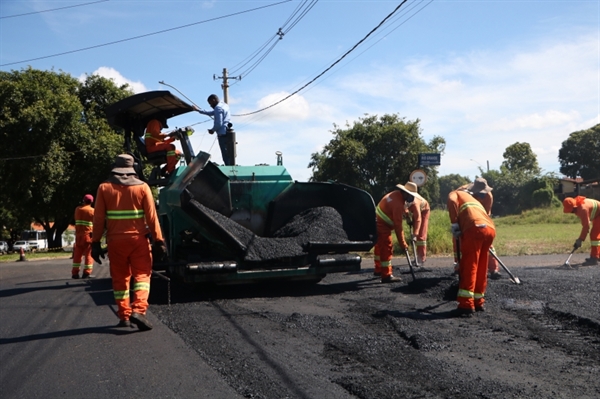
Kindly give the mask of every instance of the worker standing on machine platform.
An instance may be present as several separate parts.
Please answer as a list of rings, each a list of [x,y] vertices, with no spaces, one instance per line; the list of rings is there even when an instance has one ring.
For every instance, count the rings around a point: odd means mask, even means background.
[[[152,325],[145,316],[147,310],[152,268],[152,251],[147,237],[151,236],[154,240],[153,246],[156,253],[167,253],[159,224],[152,194],[149,186],[138,178],[134,168],[134,159],[130,154],[117,155],[110,177],[100,185],[97,192],[92,241],[92,255],[95,261],[101,264],[100,258],[104,258],[100,242],[105,228],[110,260],[110,270],[115,300],[118,307],[119,327],[129,327],[132,322],[141,330],[151,330]],[[131,288],[133,292],[133,299],[130,304],[130,282],[133,277],[134,282]]]
[[[590,257],[585,260],[582,266],[592,266],[600,264],[600,202],[596,200],[587,198],[582,196],[578,196],[574,198],[566,198],[563,202],[563,209],[564,213],[573,213],[580,218],[582,225],[582,229],[580,235],[573,245],[576,250],[581,247],[587,236],[588,232],[590,232],[591,249],[590,253]],[[590,231],[590,220],[592,223],[591,233]]]
[[[213,109],[211,112],[194,107],[199,113],[213,117],[214,121],[213,127],[207,131],[211,134],[217,133],[218,139],[223,161],[225,165],[230,166],[235,164],[234,154],[229,150],[226,136],[228,127],[230,123],[230,113],[228,104],[220,101],[219,97],[215,94],[211,94],[206,100]]]
[[[459,189],[466,190],[474,193],[473,195],[476,200],[480,202],[491,218],[493,201],[492,188],[488,186],[486,179],[479,177],[474,180],[474,182],[460,187]],[[490,278],[496,280],[501,278],[498,261],[491,255],[488,260],[488,272]],[[455,262],[457,258],[457,253],[456,242],[454,239],[453,246],[454,244]],[[489,249],[494,253],[496,252],[493,246]]]
[[[412,239],[415,243],[417,248],[418,264],[422,265],[426,260],[428,227],[430,212],[430,206],[427,200],[418,194],[418,190],[417,185],[413,182],[407,182],[405,186],[414,196],[414,201],[408,203],[408,210],[412,215],[412,235]]]
[[[91,194],[86,194],[83,198],[82,202],[83,204],[77,207],[74,214],[75,226],[75,245],[73,250],[72,279],[78,279],[81,266],[82,259],[84,263],[82,278],[90,278],[93,270],[93,259],[91,255],[91,239],[94,214],[94,209],[91,205],[95,199]]]
[[[376,208],[377,242],[374,248],[375,275],[381,275],[381,283],[388,283],[401,281],[401,279],[392,275],[392,260],[393,250],[392,231],[395,231],[399,245],[405,251],[409,248],[404,237],[402,222],[405,211],[405,203],[414,201],[414,195],[402,185],[398,183],[395,190],[385,195],[378,204]]]
[[[181,152],[171,143],[177,139],[170,134],[161,133],[161,129],[168,127],[166,120],[160,121],[156,119],[151,119],[147,125],[145,135],[145,143],[147,152],[151,153],[159,151],[166,151],[167,163],[165,173],[170,175],[174,170],[177,165],[177,163],[181,157]]]
[[[487,274],[489,251],[495,237],[495,226],[484,207],[474,197],[475,192],[465,189],[458,189],[449,194],[447,204],[451,224],[451,230],[454,238],[459,239],[460,262],[459,269],[459,288],[457,296],[458,307],[455,312],[459,316],[468,316],[477,311],[484,311],[485,293],[487,285]]]

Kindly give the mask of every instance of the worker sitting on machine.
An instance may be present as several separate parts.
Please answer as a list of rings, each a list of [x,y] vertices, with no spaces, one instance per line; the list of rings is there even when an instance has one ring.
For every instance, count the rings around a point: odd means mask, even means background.
[[[177,139],[172,133],[161,133],[161,129],[168,127],[165,121],[160,121],[156,119],[151,119],[146,126],[145,139],[145,144],[148,153],[153,153],[159,151],[166,151],[167,162],[165,172],[168,175],[173,172],[181,156],[181,152],[177,150],[174,144],[170,144]]]

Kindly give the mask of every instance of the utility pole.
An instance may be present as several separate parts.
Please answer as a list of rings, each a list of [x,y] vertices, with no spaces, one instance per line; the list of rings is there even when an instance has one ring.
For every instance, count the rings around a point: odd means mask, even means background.
[[[223,79],[223,84],[222,82],[221,86],[223,90],[223,101],[228,104],[228,90],[229,86],[228,81],[229,79],[240,80],[241,80],[242,76],[234,77],[229,77],[227,74],[227,69],[223,67],[223,76],[219,77],[215,75],[213,75],[213,80],[219,79]]]

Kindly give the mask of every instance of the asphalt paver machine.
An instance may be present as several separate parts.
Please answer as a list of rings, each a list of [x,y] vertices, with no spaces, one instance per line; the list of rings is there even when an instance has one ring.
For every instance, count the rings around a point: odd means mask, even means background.
[[[122,129],[125,137],[125,150],[136,158],[141,176],[142,165],[149,163],[153,165],[153,172],[143,178],[148,184],[159,188],[157,211],[169,254],[168,259],[161,262],[155,261],[153,269],[189,283],[210,282],[221,284],[229,284],[275,280],[296,280],[319,281],[328,273],[359,271],[361,262],[360,252],[370,251],[376,241],[375,204],[369,193],[351,186],[332,182],[299,182],[292,179],[278,156],[276,165],[261,164],[254,166],[223,166],[210,161],[210,154],[204,152],[194,153],[189,137],[193,130],[188,127],[174,131],[181,145],[184,156],[180,165],[168,178],[161,176],[160,165],[166,163],[165,154],[147,154],[143,140],[145,126],[152,119],[165,120],[194,110],[192,106],[167,91],[152,91],[134,95],[112,105],[107,111],[107,119],[112,126]]]

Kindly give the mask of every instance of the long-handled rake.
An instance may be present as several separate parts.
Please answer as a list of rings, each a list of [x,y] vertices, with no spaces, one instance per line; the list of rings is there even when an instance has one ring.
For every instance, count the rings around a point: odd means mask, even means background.
[[[498,257],[490,248],[490,253],[499,263],[502,267],[507,273],[510,277],[512,281],[516,284],[520,284],[520,282],[519,278],[513,275],[510,271]]]

